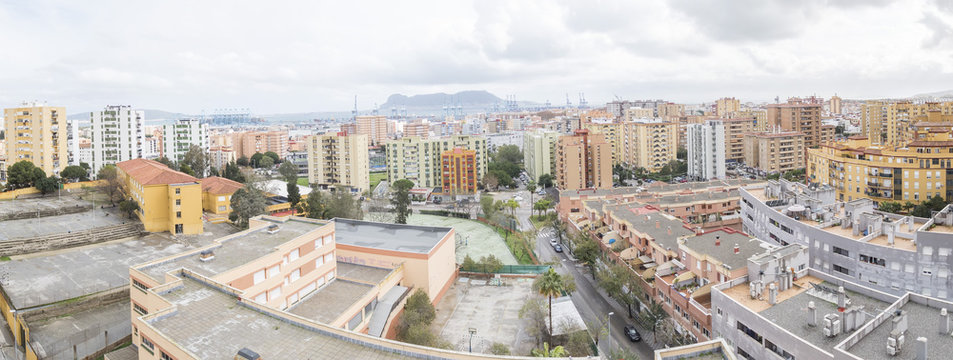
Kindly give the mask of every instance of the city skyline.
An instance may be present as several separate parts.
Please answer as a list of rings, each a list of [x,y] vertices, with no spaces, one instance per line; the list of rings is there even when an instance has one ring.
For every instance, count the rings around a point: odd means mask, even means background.
[[[384,102],[390,93],[417,94],[483,89],[502,97],[515,94],[518,100],[564,104],[567,92],[574,105],[582,92],[592,105],[615,99],[659,98],[682,103],[708,102],[727,95],[754,102],[814,94],[827,98],[835,93],[846,99],[906,97],[921,93],[950,90],[953,82],[953,6],[943,1],[895,2],[811,1],[807,2],[755,1],[726,5],[713,2],[685,2],[649,3],[609,2],[594,4],[483,1],[465,5],[455,3],[289,4],[261,8],[220,3],[157,4],[36,2],[0,5],[0,37],[14,49],[27,49],[0,60],[6,70],[0,75],[0,101],[8,106],[35,99],[68,106],[69,113],[95,110],[106,104],[123,103],[145,108],[194,113],[217,108],[250,108],[261,114],[351,110],[356,93],[362,110]]]

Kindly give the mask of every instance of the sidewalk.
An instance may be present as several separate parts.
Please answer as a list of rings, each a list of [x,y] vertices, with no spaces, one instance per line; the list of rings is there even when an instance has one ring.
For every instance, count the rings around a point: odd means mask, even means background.
[[[628,317],[628,311],[627,307],[608,295],[590,276],[583,276],[593,287],[596,291],[612,308],[616,318],[621,319],[628,325],[635,326],[641,336],[643,341],[653,349],[657,350],[658,349],[664,348],[664,345],[655,343],[654,335],[651,330],[643,327],[636,319]],[[638,305],[633,305],[633,316],[638,316]]]

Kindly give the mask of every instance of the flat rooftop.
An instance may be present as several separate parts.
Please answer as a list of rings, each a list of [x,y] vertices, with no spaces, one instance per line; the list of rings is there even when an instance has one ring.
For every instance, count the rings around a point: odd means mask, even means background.
[[[435,247],[452,229],[448,227],[438,227],[392,224],[337,218],[334,219],[335,227],[336,242],[340,244],[410,253],[429,254]]]
[[[283,223],[276,223],[279,227],[279,231],[273,235],[268,233],[268,227],[250,231],[240,236],[222,242],[220,246],[213,248],[214,260],[204,262],[199,260],[199,254],[184,255],[169,261],[139,269],[157,281],[164,282],[164,274],[169,271],[180,268],[187,268],[206,277],[210,277],[248,263],[273,251],[278,246],[325,225],[311,222],[297,220],[293,218]]]
[[[96,244],[87,246],[13,257],[10,261],[0,262],[0,284],[16,308],[22,309],[69,299],[127,285],[129,284],[129,267],[156,259],[177,254],[196,248],[210,244],[212,239],[236,232],[235,228],[228,224],[205,224],[206,234],[191,236],[182,236],[172,239],[168,233],[154,233],[136,239]]]
[[[732,270],[745,268],[747,264],[747,259],[765,251],[767,248],[761,245],[768,245],[762,241],[742,233],[719,230],[708,232],[704,234],[686,238],[683,245],[697,253],[702,254],[706,254],[728,266]],[[738,244],[739,252],[735,253],[733,247]],[[720,241],[720,245],[715,244]]]
[[[736,187],[766,182],[763,180],[739,179],[731,179],[727,180],[715,180],[700,182],[690,182],[670,184],[657,182],[642,187],[645,192],[654,193],[662,193],[688,190],[693,191],[705,190],[713,188]],[[593,189],[571,190],[564,190],[559,192],[559,197],[598,196],[603,196],[633,194],[639,192],[639,187],[619,187],[608,189]]]
[[[88,201],[82,200],[75,196],[65,196],[65,192],[63,196],[55,196],[36,198],[9,200],[0,201],[0,219],[5,219],[9,216],[25,213],[25,214],[50,211],[72,207],[85,208],[91,208],[94,204]]]
[[[912,359],[916,357],[916,346],[915,342],[918,337],[925,337],[927,341],[927,359],[948,359],[953,351],[953,338],[948,334],[942,334],[938,331],[939,309],[911,301],[901,306],[901,310],[906,311],[908,328],[905,337],[905,344],[896,358],[903,359]],[[886,344],[887,338],[892,329],[892,314],[886,320],[863,337],[846,351],[863,359],[889,358],[886,352]]]
[[[330,283],[301,300],[293,307],[287,310],[291,313],[322,323],[329,324],[342,315],[346,309],[352,306],[373,289],[373,286],[340,279],[335,279]]]
[[[97,306],[87,310],[39,321],[28,321],[31,343],[39,344],[38,349],[43,354],[37,354],[42,358],[73,358],[72,338],[79,333],[98,334],[94,341],[98,340],[97,345],[102,346],[105,342],[102,337],[108,330],[109,344],[131,334],[130,317],[130,302],[127,300],[104,306]],[[80,359],[94,353],[98,348],[92,349],[88,346],[77,346],[77,354]]]
[[[818,284],[830,289],[837,289],[837,285],[825,282],[818,278],[811,276],[805,276],[795,281],[795,286],[782,292],[778,291],[778,299],[776,304],[772,306],[767,302],[768,290],[766,285],[763,295],[764,300],[750,299],[748,283],[743,283],[727,289],[724,293],[740,303],[773,323],[825,351],[830,351],[836,345],[845,339],[848,334],[844,334],[831,338],[824,335],[822,326],[808,326],[807,310],[809,302],[813,301],[817,310],[818,325],[822,323],[824,315],[837,312],[836,295],[825,293],[831,296],[821,297],[825,294],[812,289],[811,284]],[[847,297],[849,301],[849,307],[860,306],[865,307],[862,311],[868,314],[867,323],[891,304],[846,289]]]
[[[175,342],[199,358],[208,359],[231,359],[241,349],[247,347],[261,355],[265,359],[298,359],[321,358],[382,360],[386,359],[407,358],[397,354],[367,347],[300,327],[240,305],[236,298],[185,277],[182,287],[162,296],[176,307],[176,312],[148,321],[151,325]]]
[[[71,232],[80,232],[96,228],[116,225],[133,222],[138,222],[138,220],[131,220],[118,215],[118,208],[112,209],[96,209],[80,213],[69,214],[27,219],[9,220],[0,222],[0,241],[23,238],[33,238],[47,235]],[[0,207],[4,207],[14,202],[1,202]],[[16,201],[17,207],[21,201]]]
[[[348,263],[339,261],[336,264],[336,278],[343,279],[362,283],[373,284],[377,284],[384,280],[394,270]]]

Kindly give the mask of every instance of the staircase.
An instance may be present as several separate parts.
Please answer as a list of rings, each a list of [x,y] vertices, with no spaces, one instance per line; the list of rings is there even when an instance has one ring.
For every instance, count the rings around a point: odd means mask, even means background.
[[[130,223],[96,228],[79,232],[53,234],[49,235],[31,238],[20,238],[0,242],[0,255],[7,256],[39,252],[74,247],[131,237],[136,237],[142,235],[143,229],[141,223]]]

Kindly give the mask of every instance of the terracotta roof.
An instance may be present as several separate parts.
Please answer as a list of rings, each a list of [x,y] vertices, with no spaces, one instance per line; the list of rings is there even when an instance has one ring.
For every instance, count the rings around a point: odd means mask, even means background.
[[[948,147],[953,146],[953,141],[947,140],[938,141],[920,140],[916,140],[909,143],[908,146],[913,147]]]
[[[243,187],[244,185],[238,182],[228,179],[220,177],[209,177],[204,179],[200,180],[203,192],[206,192],[214,194],[230,194]]]
[[[117,167],[142,185],[175,184],[199,182],[196,178],[181,172],[173,170],[161,163],[151,160],[143,159],[139,158],[118,163]]]

